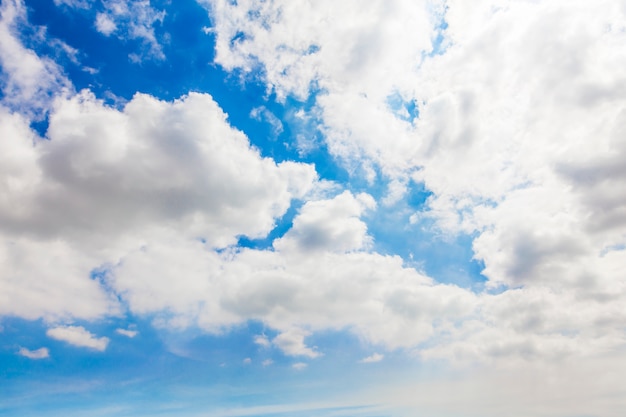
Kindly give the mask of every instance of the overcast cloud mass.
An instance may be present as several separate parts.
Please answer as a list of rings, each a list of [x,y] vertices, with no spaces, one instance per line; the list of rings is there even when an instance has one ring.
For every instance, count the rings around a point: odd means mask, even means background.
[[[180,0],[2,0],[0,12],[0,387],[0,414],[10,416],[244,416],[619,417],[626,408],[626,155],[626,1],[617,0],[474,0],[265,0]]]

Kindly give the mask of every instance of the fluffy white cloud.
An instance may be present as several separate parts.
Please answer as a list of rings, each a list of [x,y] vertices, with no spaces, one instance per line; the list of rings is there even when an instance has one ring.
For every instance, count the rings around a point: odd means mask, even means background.
[[[618,312],[626,296],[621,272],[626,264],[626,208],[624,159],[626,155],[624,68],[626,64],[625,7],[619,2],[554,1],[547,3],[529,1],[487,0],[474,3],[448,1],[445,5],[395,2],[375,4],[365,10],[356,3],[290,2],[230,2],[207,1],[216,23],[216,61],[228,69],[260,70],[269,88],[284,96],[306,97],[319,90],[314,111],[331,152],[342,159],[350,170],[374,181],[374,165],[391,181],[387,204],[399,201],[408,178],[423,183],[432,194],[424,211],[414,214],[412,222],[435,220],[435,228],[446,234],[473,233],[475,258],[484,262],[488,289],[520,288],[495,295],[487,293],[476,296],[477,309],[468,309],[464,318],[443,332],[434,347],[422,346],[423,355],[478,360],[489,358],[553,358],[563,354],[589,355],[614,350],[623,342],[623,315]],[[389,304],[394,313],[418,317],[426,292],[399,291]],[[446,305],[445,296],[424,304],[436,309]],[[287,234],[285,242],[298,232],[294,221],[294,231]],[[440,46],[434,41],[439,31],[443,38]],[[513,302],[515,314],[505,307]],[[443,287],[433,286],[434,294]]]
[[[35,350],[30,350],[26,348],[22,347],[19,348],[18,354],[22,356],[26,357],[30,359],[36,359],[34,360],[49,358],[49,352],[48,348],[43,347]]]
[[[369,195],[343,192],[331,198],[314,195],[315,171],[311,166],[262,158],[242,133],[231,128],[224,113],[209,95],[193,94],[169,103],[139,93],[122,109],[107,107],[88,92],[55,100],[46,141],[30,130],[28,117],[0,107],[0,314],[57,321],[119,314],[118,296],[134,314],[156,315],[159,325],[196,326],[216,332],[247,320],[259,320],[279,332],[275,339],[256,338],[257,344],[277,347],[287,354],[313,357],[324,352],[306,345],[306,337],[321,329],[346,330],[383,349],[413,349],[423,358],[442,358],[465,362],[548,362],[564,357],[590,357],[614,351],[624,344],[624,283],[625,205],[623,74],[615,68],[625,68],[623,9],[608,1],[600,7],[583,2],[484,1],[471,6],[451,0],[446,11],[447,52],[431,56],[442,9],[417,2],[374,2],[369,9],[356,2],[211,2],[218,40],[218,62],[227,68],[263,66],[268,86],[280,95],[306,96],[321,88],[315,110],[331,152],[373,180],[376,166],[392,181],[385,204],[392,205],[401,197],[410,176],[434,193],[414,220],[433,219],[442,231],[475,233],[474,255],[485,263],[489,288],[507,291],[477,294],[453,285],[443,285],[404,265],[400,258],[368,252],[371,242],[364,218],[376,205]],[[14,27],[25,11],[21,2],[4,2],[0,31],[6,100],[37,102],[38,91],[58,92],[58,69],[19,44]],[[308,198],[293,222],[293,227],[268,250],[233,248],[239,236],[265,237],[295,198]],[[97,349],[105,343],[78,326],[51,328],[50,336]],[[124,5],[110,1],[106,14],[111,35],[126,21]],[[412,120],[410,106],[418,106],[419,118]]]
[[[298,243],[278,247],[274,250],[242,249],[217,253],[206,248],[201,242],[170,241],[151,244],[126,256],[110,270],[107,281],[128,303],[132,310],[139,313],[159,315],[162,325],[177,326],[198,325],[210,331],[219,331],[229,325],[252,319],[261,321],[280,332],[271,342],[287,354],[313,357],[321,353],[305,345],[305,336],[313,331],[326,329],[351,330],[369,342],[392,348],[411,347],[436,335],[440,328],[444,328],[474,311],[477,299],[471,292],[449,285],[438,285],[413,269],[404,267],[401,258],[370,253],[343,245],[311,248]],[[369,197],[344,193],[334,198],[307,203],[294,220],[294,225],[281,242],[299,239],[331,218],[341,225],[350,225],[353,218],[357,237],[364,239],[360,222],[353,214],[364,209],[361,204],[371,203]],[[268,346],[270,342],[266,337],[256,337],[257,344]],[[352,234],[347,242],[354,241]]]
[[[25,47],[20,41],[21,29],[28,24],[26,6],[22,0],[6,0],[0,6],[0,69],[0,85],[3,95],[2,104],[16,109],[31,116],[40,117],[42,113],[46,111],[53,97],[71,89],[71,84],[65,77],[61,68],[54,62],[47,58],[38,56],[35,52]]]
[[[320,356],[320,353],[313,348],[307,347],[304,342],[304,338],[310,334],[300,329],[291,329],[281,333],[273,339],[272,343],[288,355],[295,356],[304,356],[312,358]]]
[[[376,204],[372,197],[366,194],[361,194],[356,196],[346,191],[340,195],[328,200],[309,201],[302,208],[298,216],[294,219],[293,226],[284,237],[275,241],[273,246],[282,251],[287,251],[295,249],[312,254],[320,250],[342,252],[364,249],[371,243],[371,239],[367,234],[367,225],[359,218],[365,210],[375,208]]]
[[[251,148],[245,136],[228,125],[225,115],[208,95],[194,94],[172,103],[162,102],[148,96],[138,95],[121,111],[105,106],[86,91],[69,99],[59,98],[51,112],[47,140],[43,140],[31,131],[25,118],[0,108],[0,131],[2,135],[0,161],[0,229],[2,238],[0,275],[1,313],[33,319],[39,317],[56,320],[74,317],[88,319],[119,313],[116,297],[106,292],[98,279],[90,279],[90,272],[104,264],[114,264],[127,253],[153,253],[154,247],[170,247],[168,241],[181,243],[181,247],[163,255],[164,260],[180,253],[179,261],[188,256],[204,257],[206,251],[187,251],[198,246],[210,249],[235,243],[239,235],[262,238],[273,228],[275,219],[286,213],[292,198],[302,198],[311,188],[317,175],[310,165],[287,162],[278,165]],[[180,303],[187,303],[186,295],[196,289],[181,287]],[[163,286],[164,294],[176,304],[176,293]],[[166,267],[158,274],[163,277],[177,272]],[[155,245],[145,250],[146,243]],[[151,291],[160,291],[157,284]]]
[[[61,326],[48,329],[46,333],[48,337],[68,343],[74,346],[88,348],[100,351],[104,351],[109,343],[109,339],[106,337],[101,337],[99,338],[81,326]]]

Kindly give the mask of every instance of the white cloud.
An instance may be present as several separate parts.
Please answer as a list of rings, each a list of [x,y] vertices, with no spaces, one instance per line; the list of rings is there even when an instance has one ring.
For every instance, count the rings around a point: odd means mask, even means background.
[[[97,13],[96,20],[95,24],[98,31],[106,36],[110,36],[116,29],[117,31],[117,26],[110,16],[104,13]]]
[[[536,360],[567,355],[603,354],[619,347],[624,338],[620,307],[626,299],[626,287],[619,275],[625,266],[626,222],[625,170],[626,140],[624,69],[626,62],[625,8],[618,2],[553,1],[547,2],[488,0],[474,3],[447,1],[444,10],[434,3],[432,10],[418,2],[374,2],[368,9],[351,2],[239,2],[207,1],[216,23],[216,61],[227,69],[260,70],[268,86],[281,96],[294,95],[301,98],[321,89],[314,111],[330,151],[352,172],[373,181],[376,166],[391,182],[385,203],[393,204],[401,198],[409,177],[433,193],[424,210],[411,217],[414,223],[433,221],[440,234],[473,234],[475,259],[484,262],[488,289],[522,288],[495,295],[475,294],[441,286],[399,290],[388,298],[388,308],[399,317],[422,318],[424,305],[432,320],[410,322],[421,330],[406,344],[414,346],[429,338],[433,346],[420,348],[424,356],[477,360]],[[432,326],[439,308],[451,307],[444,297],[431,297],[430,292],[458,293],[471,305],[446,325]],[[306,205],[293,228],[275,247],[286,254],[287,242],[306,230]],[[445,52],[428,56],[443,16],[448,26],[443,32]],[[354,319],[375,339],[385,333],[371,321]],[[401,112],[389,105],[389,97],[399,98]],[[410,121],[409,105],[417,106],[419,117]],[[515,300],[515,314],[504,307]],[[389,319],[390,329],[400,322]],[[602,322],[602,336],[595,331]],[[384,341],[397,340],[387,334]]]
[[[127,329],[118,328],[117,330],[116,328],[116,333],[125,336],[129,338],[133,338],[138,335],[138,331],[137,330],[133,330]]]
[[[416,220],[433,218],[444,233],[475,233],[474,253],[485,264],[488,286],[505,292],[477,294],[457,286],[439,284],[395,257],[372,253],[365,218],[375,202],[365,194],[342,193],[332,197],[314,196],[316,176],[312,166],[262,158],[208,95],[193,94],[170,103],[139,94],[121,110],[107,107],[87,91],[70,98],[59,97],[51,111],[49,141],[44,141],[28,128],[27,118],[0,108],[0,237],[0,314],[52,321],[119,315],[118,295],[134,314],[156,315],[164,326],[196,326],[214,332],[248,320],[259,320],[279,333],[271,342],[286,354],[313,358],[324,352],[304,342],[318,330],[349,331],[380,349],[407,349],[426,359],[445,359],[461,364],[481,362],[516,369],[582,359],[587,364],[624,346],[624,179],[624,138],[623,75],[615,68],[625,68],[623,10],[609,2],[485,2],[469,7],[463,2],[448,1],[448,48],[445,54],[423,58],[431,49],[437,21],[419,2],[376,2],[368,9],[357,2],[255,3],[240,1],[237,5],[214,2],[219,62],[228,68],[265,65],[269,87],[281,94],[308,95],[311,80],[327,92],[318,97],[317,108],[329,149],[353,170],[374,179],[376,165],[391,181],[386,204],[398,202],[410,176],[434,193]],[[13,84],[5,89],[8,99],[36,101],[40,91],[57,92],[55,67],[20,45],[12,25],[24,10],[21,2],[4,2],[0,49]],[[232,248],[239,236],[265,237],[295,197],[312,199],[304,203],[289,231],[268,250]],[[49,329],[50,336],[81,346],[104,350],[107,338],[97,338],[80,326]],[[415,122],[401,117],[386,103],[392,93],[419,106],[420,117]],[[102,277],[90,280],[90,271],[102,266]],[[229,45],[238,29],[247,34]],[[255,342],[270,345],[266,337]]]
[[[274,247],[283,251],[287,251],[296,248],[301,251],[315,252],[321,250],[330,250],[340,252],[352,251],[366,248],[371,243],[371,239],[367,234],[367,225],[359,218],[366,209],[372,209],[376,206],[373,198],[365,193],[355,196],[351,192],[346,191],[330,200],[308,201],[302,208],[299,214],[294,220],[293,228],[282,238],[274,242]]]
[[[104,351],[109,343],[109,339],[106,337],[101,337],[99,338],[81,326],[61,326],[59,327],[55,327],[47,330],[46,334],[50,337],[54,339],[66,342],[74,346],[88,348],[99,351]]]
[[[4,290],[3,313],[32,318],[46,316],[91,318],[117,311],[115,299],[104,293],[97,280],[89,279],[90,271],[106,263],[114,264],[125,255],[136,254],[124,267],[150,269],[151,256],[189,258],[189,265],[199,263],[211,271],[209,249],[234,244],[239,235],[262,238],[273,228],[275,219],[285,213],[293,198],[302,198],[311,188],[317,174],[310,165],[287,162],[278,165],[251,148],[245,136],[228,125],[225,115],[208,95],[194,94],[172,103],[162,102],[146,95],[138,95],[121,111],[106,107],[86,91],[72,98],[58,100],[51,114],[47,141],[40,140],[20,116],[0,111],[0,129],[12,140],[2,141],[1,172],[6,180],[0,184],[4,197],[0,202],[0,226],[4,240],[0,255],[6,259],[0,285]],[[185,305],[197,288],[181,286],[179,296],[164,280],[161,287],[146,283],[170,302]],[[49,263],[31,262],[28,254],[45,245],[39,256],[49,258]],[[177,273],[168,266],[158,273],[163,277]],[[181,243],[180,248],[170,251],[168,241]],[[63,297],[81,293],[70,303]],[[167,248],[168,253],[160,254],[158,247]],[[16,206],[29,208],[18,212]],[[142,312],[147,306],[136,305]],[[142,286],[139,280],[132,285]]]
[[[60,66],[48,58],[40,57],[32,50],[25,47],[20,40],[21,29],[28,25],[26,5],[20,0],[6,0],[0,7],[0,66],[2,70],[0,77],[0,84],[3,93],[2,104],[17,110],[31,117],[39,117],[48,110],[52,97],[71,90],[71,83],[66,79]]]
[[[383,358],[384,360],[384,355],[379,353],[375,353],[371,355],[360,360],[359,362],[364,363],[373,363],[380,362]]]
[[[155,59],[161,60],[165,59],[162,47],[157,38],[155,31],[155,25],[162,24],[165,17],[165,10],[159,11],[153,8],[148,0],[134,0],[130,1],[114,0],[103,0],[104,10],[97,14],[95,24],[96,29],[105,36],[110,36],[114,34],[121,39],[138,39],[142,41],[146,49],[145,56]],[[140,54],[135,54],[136,59],[140,60]]]
[[[309,333],[300,329],[291,329],[278,334],[271,342],[286,354],[292,356],[304,356],[312,358],[320,356],[320,353],[315,350],[315,348],[310,348],[305,345],[304,338],[309,335]]]
[[[273,364],[273,360],[269,359],[266,359],[262,361],[262,365],[265,367],[269,366]]]
[[[264,335],[258,335],[254,337],[254,343],[259,345],[263,347],[269,347],[271,344],[268,338]]]
[[[58,6],[62,6],[60,5],[76,8],[86,9],[92,6],[93,0],[54,0],[55,5]]]
[[[36,359],[34,360],[49,358],[49,352],[48,348],[43,347],[35,350],[30,350],[26,348],[22,347],[19,348],[18,354],[22,356],[26,357],[30,359]]]
[[[447,332],[450,325],[473,312],[477,305],[478,298],[469,291],[450,285],[436,285],[428,278],[413,269],[403,267],[401,258],[360,251],[335,251],[332,245],[325,250],[321,246],[313,252],[299,244],[274,250],[242,249],[217,253],[207,250],[200,242],[172,241],[148,244],[142,250],[129,253],[110,272],[107,282],[127,301],[130,308],[137,313],[156,314],[166,311],[163,323],[173,326],[198,325],[210,331],[219,331],[229,325],[252,319],[261,321],[281,333],[271,342],[287,354],[314,357],[321,353],[305,344],[305,338],[308,332],[325,329],[349,329],[366,340],[392,348],[408,348],[434,337],[441,330]],[[341,224],[341,213],[352,218],[356,197],[342,193],[337,199],[319,200],[315,210],[323,218],[330,218],[324,210],[337,214],[337,221]],[[299,221],[299,216],[309,216],[304,206],[287,235],[303,236],[301,228],[310,228],[310,223]],[[254,340],[261,345],[270,344],[266,337],[258,337]],[[341,211],[340,203],[346,206]]]
[[[243,361],[243,364],[246,365],[248,365],[252,363],[252,359],[248,357],[249,358],[245,358]]]

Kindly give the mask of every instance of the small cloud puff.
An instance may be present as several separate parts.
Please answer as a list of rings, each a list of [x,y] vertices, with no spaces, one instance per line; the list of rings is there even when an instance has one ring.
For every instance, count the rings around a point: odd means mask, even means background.
[[[47,348],[43,347],[32,351],[26,348],[22,347],[19,348],[18,354],[22,356],[26,357],[30,359],[36,359],[34,360],[49,358],[49,351]]]
[[[109,339],[105,337],[98,338],[81,326],[60,326],[48,330],[45,334],[54,339],[66,342],[74,346],[88,348],[100,351],[104,351],[109,343]]]
[[[305,356],[310,358],[314,358],[322,355],[314,349],[316,348],[311,348],[307,347],[303,339],[310,334],[308,332],[300,329],[290,329],[290,330],[283,332],[273,339],[273,344],[281,350],[287,355],[294,356]]]
[[[361,363],[371,363],[380,362],[383,358],[384,360],[384,356],[383,354],[375,353],[370,356],[366,357],[359,361]]]
[[[305,363],[301,362],[297,362],[292,365],[292,368],[299,371],[300,370],[304,370],[308,365]]]
[[[264,335],[256,335],[254,339],[254,343],[259,345],[263,347],[268,347],[270,346],[270,342],[268,338]]]
[[[139,332],[135,330],[129,330],[118,328],[117,330],[116,328],[116,333],[130,338],[134,338]]]

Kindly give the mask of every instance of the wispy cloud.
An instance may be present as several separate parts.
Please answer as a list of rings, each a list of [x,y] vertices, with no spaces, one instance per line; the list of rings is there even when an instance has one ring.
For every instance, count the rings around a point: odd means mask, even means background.
[[[138,335],[139,332],[137,330],[127,329],[118,328],[117,330],[116,328],[116,333],[125,336],[129,338],[133,338]]]
[[[379,362],[384,359],[384,355],[379,353],[375,353],[370,356],[364,358],[359,361],[359,362],[364,363],[372,363]]]
[[[299,362],[292,364],[292,368],[293,368],[296,370],[303,370],[307,368],[308,366],[308,364],[303,362]]]

